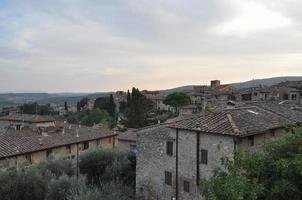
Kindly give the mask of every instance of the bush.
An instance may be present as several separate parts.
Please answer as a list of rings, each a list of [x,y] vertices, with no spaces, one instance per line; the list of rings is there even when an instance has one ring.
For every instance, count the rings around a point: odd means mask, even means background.
[[[69,198],[69,200],[103,200],[101,199],[108,200],[130,200],[134,199],[134,193],[133,189],[118,183],[114,182],[108,182],[110,183],[103,184],[98,188],[92,188],[88,190],[84,191],[83,191],[79,194],[74,195]]]
[[[25,169],[18,171],[14,170],[16,169],[11,169],[7,171],[4,171],[0,173],[0,193],[1,199],[18,200],[39,200],[44,199],[44,197],[46,190],[46,182],[41,174],[32,168],[27,168],[29,169]]]
[[[48,186],[48,188],[46,196],[46,200],[66,200],[73,194],[79,194],[81,190],[86,190],[86,187],[84,178],[81,177],[77,180],[75,176],[71,177],[70,177],[66,175],[63,175],[58,178],[55,178],[51,180]]]
[[[128,159],[127,154],[122,152],[110,150],[106,150],[98,148],[99,149],[94,149],[85,153],[81,155],[79,165],[81,173],[87,175],[89,183],[93,183],[98,184],[102,181],[103,182],[108,182],[114,180],[118,180],[124,182],[124,181],[131,182],[135,182],[128,179],[130,178],[136,180],[133,177],[133,173],[135,173],[135,168],[133,171],[133,167]]]
[[[208,180],[201,184],[201,190],[204,196],[208,199],[224,199],[237,200],[241,199],[274,200],[280,200],[287,199],[298,200],[302,199],[302,186],[301,182],[302,178],[302,131],[300,130],[292,134],[290,134],[286,137],[275,141],[271,141],[265,145],[263,153],[257,153],[237,152],[235,155],[234,160],[226,159],[223,160],[223,165],[226,170],[222,169],[217,169],[212,177]]]
[[[75,167],[73,162],[72,164],[72,160],[69,160],[61,158],[52,158],[52,157],[48,159],[47,160],[40,163],[36,166],[37,170],[38,170],[44,175],[45,175],[49,172],[55,176],[58,177],[64,174],[70,176],[74,175],[75,171]]]

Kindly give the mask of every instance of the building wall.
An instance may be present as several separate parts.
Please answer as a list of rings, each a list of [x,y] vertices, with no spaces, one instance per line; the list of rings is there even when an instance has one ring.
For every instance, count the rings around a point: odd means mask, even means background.
[[[173,197],[175,197],[176,185],[176,130],[166,128],[166,131],[160,131],[156,133],[152,132],[147,132],[138,136],[137,171],[137,175],[136,179],[137,183],[137,193],[139,197],[143,196],[143,199],[148,199],[169,200]],[[197,137],[195,132],[179,130],[178,157],[178,184],[179,198],[184,200],[189,199],[195,200],[201,198],[196,178],[197,172],[196,141]],[[208,164],[199,164],[200,170],[200,180],[210,177],[214,168],[220,165],[222,157],[233,155],[234,147],[233,138],[228,136],[200,133],[200,149],[208,149]],[[173,155],[169,157],[166,153],[166,141],[173,141]],[[172,186],[166,185],[165,182],[165,171],[172,172]],[[184,180],[190,182],[190,192],[188,193],[184,191]]]
[[[32,152],[32,153],[25,155],[20,155],[0,160],[0,165],[7,165],[11,167],[15,166],[19,167],[23,163],[27,161],[31,160],[31,163],[36,164],[47,159],[47,150],[43,150],[43,151]],[[77,144],[68,145],[51,149],[51,153],[50,155],[54,157],[65,157],[71,159],[75,159],[77,155]],[[114,148],[115,139],[112,136],[111,139],[107,138],[89,141],[89,148],[86,150],[95,148],[99,145],[101,147],[106,149],[110,149]],[[78,144],[79,151],[79,155],[80,154],[85,151],[84,146],[84,142]],[[70,150],[69,152],[69,147],[70,145]]]
[[[285,136],[288,133],[283,129],[277,129],[273,131],[267,131],[266,133],[252,136],[254,139],[254,143],[252,146],[251,142],[251,138],[247,137],[246,137],[239,139],[238,145],[238,149],[240,150],[254,152],[261,151],[263,146],[266,141],[271,140],[277,139]]]
[[[117,149],[119,149],[121,151],[131,151],[136,149],[136,142],[134,141],[124,140],[118,139]]]

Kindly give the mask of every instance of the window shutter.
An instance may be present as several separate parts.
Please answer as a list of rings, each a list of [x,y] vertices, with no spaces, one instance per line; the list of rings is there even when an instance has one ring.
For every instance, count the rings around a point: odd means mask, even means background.
[[[201,157],[200,162],[203,164],[208,164],[208,151],[204,149],[203,149],[199,152],[201,152]]]

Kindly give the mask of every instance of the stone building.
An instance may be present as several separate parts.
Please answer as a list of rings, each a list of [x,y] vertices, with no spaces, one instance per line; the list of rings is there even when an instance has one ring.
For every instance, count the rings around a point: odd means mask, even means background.
[[[13,115],[13,116],[0,117],[0,124],[2,128],[0,130],[0,163],[18,167],[22,162],[27,161],[31,163],[38,163],[50,156],[59,157],[64,157],[70,159],[76,159],[79,154],[88,149],[100,146],[103,148],[115,148],[115,143],[117,134],[105,128],[93,128],[89,127],[56,122],[53,118],[44,116],[26,115]]]
[[[289,132],[286,129],[288,125],[299,124],[302,122],[302,112],[298,109],[287,109],[287,114],[280,115],[281,111],[275,112],[272,107],[270,110],[254,106],[226,110],[202,116],[194,117],[168,124],[162,124],[148,128],[138,133],[137,142],[137,175],[136,179],[137,183],[136,189],[138,198],[145,199],[168,200],[172,199],[183,200],[193,200],[202,199],[199,190],[201,181],[210,177],[214,168],[221,166],[221,158],[228,156],[232,157],[235,150],[256,151],[261,150],[263,143],[267,140],[281,137]]]
[[[137,129],[128,129],[127,131],[123,132],[118,132],[117,143],[117,149],[118,149],[122,151],[132,151],[136,152],[136,148],[137,134]]]

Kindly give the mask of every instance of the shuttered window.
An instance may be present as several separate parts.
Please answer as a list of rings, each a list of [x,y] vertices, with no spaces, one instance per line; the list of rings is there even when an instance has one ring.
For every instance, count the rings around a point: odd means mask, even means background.
[[[200,154],[200,163],[203,164],[208,164],[208,151],[204,149],[201,149]]]
[[[183,184],[184,189],[183,187],[184,191],[185,192],[189,193],[190,191],[190,182],[188,181],[184,181]]]
[[[173,154],[173,142],[171,141],[167,141],[166,146],[166,151],[167,155],[172,156]]]
[[[165,171],[165,184],[168,185],[172,186],[172,173],[167,171]]]

